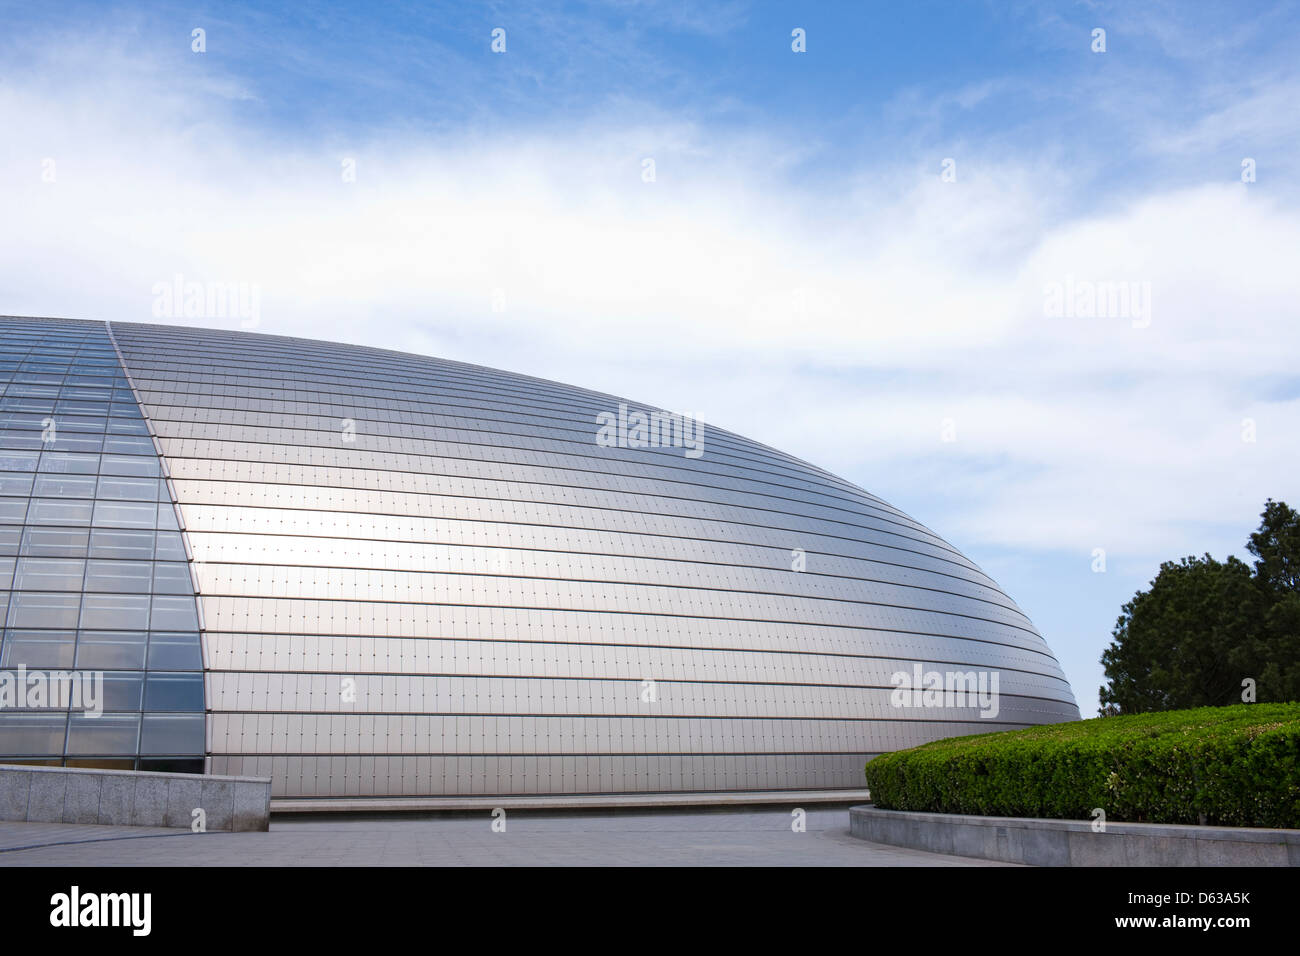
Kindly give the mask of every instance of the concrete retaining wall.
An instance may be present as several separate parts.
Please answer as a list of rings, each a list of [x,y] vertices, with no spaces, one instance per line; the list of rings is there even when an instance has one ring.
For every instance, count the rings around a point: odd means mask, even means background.
[[[996,817],[893,811],[864,805],[850,808],[851,835],[873,842],[915,849],[1008,862],[1048,866],[1300,866],[1300,830],[1211,827],[1107,822],[1104,832],[1093,832],[1091,821]]]
[[[49,822],[191,828],[195,808],[204,809],[206,831],[267,831],[269,824],[270,778],[0,765],[0,821]]]

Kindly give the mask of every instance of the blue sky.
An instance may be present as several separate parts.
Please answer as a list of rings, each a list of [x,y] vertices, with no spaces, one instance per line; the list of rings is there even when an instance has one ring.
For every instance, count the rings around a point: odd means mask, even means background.
[[[256,283],[261,290],[260,330],[390,346],[537,374],[687,411],[838,472],[926,522],[981,564],[1031,615],[1061,658],[1085,713],[1095,710],[1101,654],[1121,605],[1165,560],[1191,553],[1240,553],[1266,496],[1299,502],[1295,435],[1300,393],[1300,199],[1298,188],[1300,17],[1294,4],[728,3],[593,2],[561,4],[0,4],[1,171],[0,312],[150,321],[153,284],[173,278]],[[1048,288],[1118,282],[1149,291],[1149,315],[1051,316],[1045,304]],[[506,30],[506,53],[491,52],[491,31]],[[792,29],[806,30],[806,53],[791,51]],[[206,30],[206,52],[191,51],[192,29]],[[1094,28],[1106,30],[1106,52],[1092,51]],[[1106,572],[1092,572],[1096,548],[1106,550]]]

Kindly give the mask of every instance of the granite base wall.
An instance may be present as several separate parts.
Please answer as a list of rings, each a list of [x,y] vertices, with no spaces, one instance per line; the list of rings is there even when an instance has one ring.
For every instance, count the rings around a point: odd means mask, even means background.
[[[271,784],[269,778],[5,765],[0,765],[0,821],[75,823],[132,826],[192,828],[196,808],[204,810],[206,831],[266,831],[269,826]]]

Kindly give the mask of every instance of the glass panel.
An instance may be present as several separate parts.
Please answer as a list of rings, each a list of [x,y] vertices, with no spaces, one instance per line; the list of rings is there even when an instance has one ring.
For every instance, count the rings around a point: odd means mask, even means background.
[[[80,627],[115,630],[142,630],[148,628],[149,597],[145,595],[123,595],[88,593],[84,595]]]
[[[99,435],[71,433],[65,431],[59,433],[56,440],[53,444],[59,451],[70,452],[98,452],[105,440]]]
[[[203,711],[203,678],[201,674],[152,674],[148,676],[145,701],[145,710],[154,712],[191,711],[199,712]]]
[[[66,714],[0,714],[0,754],[21,755],[62,754],[65,736],[67,718]]]
[[[135,754],[140,726],[140,716],[136,714],[104,714],[96,718],[74,715],[69,719],[67,753],[72,754]]]
[[[148,457],[112,455],[104,454],[102,466],[99,470],[106,475],[115,475],[132,476],[148,478],[160,476],[160,466],[156,456]]]
[[[34,495],[41,496],[68,498],[95,498],[96,480],[94,476],[82,475],[42,474],[35,478]]]
[[[65,594],[18,592],[11,597],[7,625],[12,628],[75,628],[80,602],[80,594]]]
[[[156,535],[157,547],[155,557],[160,560],[186,561],[187,557],[180,532],[176,531],[157,531]]]
[[[204,718],[203,714],[170,716],[144,715],[142,723],[141,754],[188,754],[203,753],[205,745]]]
[[[130,419],[122,417],[112,417],[108,422],[107,431],[114,434],[123,434],[147,436],[149,432],[143,419]]]
[[[30,496],[33,485],[33,476],[29,473],[11,473],[0,473],[0,495],[9,496]]]
[[[152,440],[146,437],[118,435],[108,435],[104,441],[104,453],[129,454],[157,457]],[[112,414],[119,414],[116,406]],[[136,415],[140,414],[135,410]]]
[[[0,446],[9,449],[26,449],[39,450],[42,444],[39,432],[14,429],[0,431]]]
[[[44,472],[66,474],[95,474],[99,469],[100,455],[66,454],[47,452],[41,456],[39,471]]]
[[[23,524],[30,499],[6,497],[0,499],[0,523],[15,524]]]
[[[29,556],[38,557],[85,557],[89,533],[86,529],[60,528],[26,528],[23,534],[21,554]]]
[[[149,531],[93,529],[90,533],[90,552],[92,557],[101,558],[131,558],[148,559],[153,557],[154,533]]]
[[[72,666],[75,643],[75,631],[20,631],[8,630],[3,641],[3,653],[0,657],[0,666],[11,668],[24,665],[30,668],[53,668],[66,669]]]
[[[79,634],[76,657],[76,666],[80,669],[100,669],[111,668],[144,669],[147,634],[142,631],[119,631],[115,632],[93,631],[84,631]]]
[[[154,577],[153,594],[175,594],[194,595],[188,564],[181,562],[163,562],[159,561],[154,564]]]
[[[76,559],[37,558],[25,557],[18,562],[14,576],[13,590],[80,591],[84,575],[84,561]]]
[[[93,400],[97,398],[106,397],[106,393],[97,389],[93,389],[80,386],[69,386],[65,385],[59,391],[60,397],[67,400]]]
[[[155,526],[156,505],[142,502],[120,502],[99,500],[95,503],[94,526],[103,527],[147,528],[152,530]]]
[[[148,666],[150,670],[200,670],[202,666],[201,648],[198,633],[171,633],[153,632],[149,639]]]
[[[156,528],[163,530],[179,530],[179,526],[174,508],[168,499],[168,501],[157,503],[157,521]]]
[[[8,387],[7,392],[8,396],[39,397],[51,400],[56,397],[58,391],[57,387],[25,384],[13,384]]]
[[[150,627],[155,630],[196,630],[198,626],[195,602],[193,596],[179,597],[154,596]]]
[[[86,432],[101,434],[106,430],[107,418],[83,416],[62,416],[58,421],[59,427],[69,431]]]
[[[146,594],[150,592],[151,562],[139,561],[91,559],[87,565],[84,590],[96,592],[109,592],[117,594]]]
[[[106,711],[132,711],[137,712],[141,710],[141,698],[144,681],[144,675],[138,672],[115,672],[103,674],[103,695],[102,709]]]
[[[0,450],[0,471],[17,472],[31,472],[36,470],[39,453],[34,451]]]
[[[46,499],[33,498],[31,502],[27,522],[29,524],[72,525],[84,526],[90,523],[93,502],[89,501]]]
[[[100,476],[97,497],[108,499],[155,502],[158,498],[159,483],[157,479],[120,476]]]
[[[79,371],[70,371],[65,380],[66,384],[84,387],[111,387],[113,383],[113,376],[89,374]]]

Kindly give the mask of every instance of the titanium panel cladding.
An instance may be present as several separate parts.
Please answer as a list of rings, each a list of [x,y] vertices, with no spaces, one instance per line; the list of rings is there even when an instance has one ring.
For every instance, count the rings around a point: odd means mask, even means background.
[[[112,323],[112,336],[161,450],[193,559],[207,682],[207,748],[212,772],[271,776],[274,795],[303,797],[539,794],[861,788],[863,763],[873,755],[942,737],[1077,719],[1075,700],[1051,651],[1020,609],[977,567],[934,533],[885,502],[836,476],[745,438],[624,399],[507,372],[371,348],[238,332]]]

